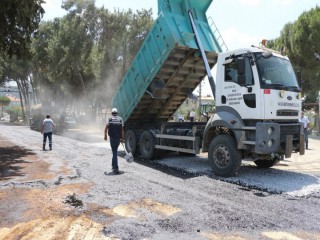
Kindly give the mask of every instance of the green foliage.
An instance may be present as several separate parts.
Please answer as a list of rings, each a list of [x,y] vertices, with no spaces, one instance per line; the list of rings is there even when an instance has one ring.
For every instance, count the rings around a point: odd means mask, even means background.
[[[5,68],[5,72],[6,76],[10,79],[14,79],[17,84],[20,94],[21,98],[23,98],[21,103],[23,107],[22,112],[23,110],[23,116],[25,119],[25,112],[28,113],[29,111],[29,94],[28,94],[30,86],[30,77],[32,74],[32,68],[31,63],[26,57],[26,56],[21,57],[20,59],[15,56],[12,57],[6,60]]]
[[[303,102],[302,108],[304,109],[309,110],[313,108],[317,108],[318,106],[317,100],[318,98],[318,91],[315,90],[313,91],[308,92],[308,94],[305,98]]]
[[[11,114],[10,115],[10,121],[13,122],[18,121],[18,117],[22,117],[22,110],[20,106],[11,106],[6,108],[7,113]]]
[[[36,32],[40,21],[44,11],[41,5],[45,1],[41,0],[0,0],[0,24],[1,28],[0,33],[0,54],[7,54],[10,56],[16,55],[19,58],[23,56],[29,56],[29,46],[31,42],[32,37]]]
[[[5,78],[4,71],[5,61],[4,57],[0,54],[0,85],[4,82]]]
[[[31,86],[35,92],[38,103],[48,100],[53,101],[62,108],[75,109],[77,105],[83,104],[84,113],[105,103],[109,104],[115,90],[129,66],[153,23],[151,10],[142,10],[134,12],[130,9],[126,11],[110,11],[104,8],[96,8],[93,0],[62,0],[62,7],[69,12],[63,18],[56,18],[52,21],[40,22],[39,27],[35,20],[43,14],[43,9],[36,8],[44,0],[4,0],[0,5],[8,1],[18,7],[27,1],[33,1],[34,6],[37,12],[32,12],[30,8],[32,4],[22,11],[29,11],[34,28],[33,33],[38,27],[37,34],[32,35],[32,45],[27,45],[30,41],[26,38],[25,52],[31,47],[31,61],[24,57],[24,52],[17,53],[10,50],[13,57],[10,59],[1,54],[0,61],[0,74],[1,79],[7,77],[15,80],[19,84],[19,88],[27,90],[27,86]],[[27,93],[22,96],[27,105]],[[17,59],[14,55],[22,56]],[[36,13],[41,15],[31,15]]]
[[[0,106],[4,107],[2,106],[8,106],[10,103],[11,102],[9,98],[5,96],[0,96]]]
[[[302,69],[302,88],[304,95],[309,95],[308,100],[313,96],[315,96],[314,92],[318,92],[320,89],[320,62],[315,57],[315,53],[320,53],[320,7],[317,6],[309,11],[302,13],[295,22],[286,24],[282,30],[280,37],[269,42],[268,47],[278,50],[285,46],[287,50],[286,54],[287,54],[296,70],[300,68]],[[313,97],[312,97],[312,103],[317,100]]]
[[[91,104],[92,108],[105,102],[110,102],[113,92],[107,92],[114,88],[115,90],[139,48],[153,22],[152,17],[152,11],[143,10],[133,13],[132,10],[111,12],[107,9],[101,8],[99,9],[94,6],[94,1],[88,0],[65,0],[62,5],[69,13],[61,19],[56,19],[53,21],[44,22],[40,24],[38,37],[34,39],[32,46],[33,58],[33,74],[34,86],[37,90],[38,97],[41,99],[45,98],[62,100],[63,104],[68,105],[73,105],[82,102],[86,105],[86,110]],[[49,93],[43,89],[50,89]]]

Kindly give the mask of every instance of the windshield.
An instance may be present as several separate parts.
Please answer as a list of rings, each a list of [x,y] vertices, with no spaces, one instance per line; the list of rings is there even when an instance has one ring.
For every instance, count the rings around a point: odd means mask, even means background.
[[[257,60],[257,65],[260,78],[261,87],[271,89],[281,89],[291,91],[295,91],[299,92],[300,90],[297,80],[290,61],[285,59],[274,56],[267,58],[261,57],[262,53],[255,53],[255,57]]]

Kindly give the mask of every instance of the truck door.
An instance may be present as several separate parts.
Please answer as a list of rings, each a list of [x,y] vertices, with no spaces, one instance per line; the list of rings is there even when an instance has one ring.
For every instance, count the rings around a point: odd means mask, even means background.
[[[232,108],[239,113],[242,119],[257,119],[261,117],[261,100],[259,92],[259,81],[254,81],[258,78],[257,72],[255,67],[252,67],[251,60],[251,56],[245,55],[241,55],[237,56],[233,56],[231,61],[230,57],[225,59],[227,61],[224,65],[224,83],[222,87],[221,104]]]

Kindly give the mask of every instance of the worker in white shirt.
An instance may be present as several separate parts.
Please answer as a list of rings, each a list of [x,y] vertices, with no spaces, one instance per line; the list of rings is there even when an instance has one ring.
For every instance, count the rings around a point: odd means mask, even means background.
[[[299,122],[303,123],[304,132],[305,142],[305,146],[307,150],[308,148],[308,131],[310,123],[310,121],[308,117],[304,115],[304,113],[302,110],[301,115],[301,119],[300,117]]]

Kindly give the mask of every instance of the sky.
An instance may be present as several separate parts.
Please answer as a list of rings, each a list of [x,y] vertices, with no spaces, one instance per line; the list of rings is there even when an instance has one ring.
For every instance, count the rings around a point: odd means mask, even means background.
[[[247,47],[254,45],[259,45],[262,39],[270,40],[279,37],[282,29],[286,23],[293,22],[305,11],[309,10],[317,5],[320,6],[320,0],[232,0],[213,0],[207,12],[207,16],[212,18],[219,30],[229,50],[238,48]],[[118,9],[122,10],[126,10],[130,8],[134,10],[141,9],[152,9],[154,18],[156,18],[158,13],[158,0],[145,0],[141,1],[129,0],[96,0],[96,7],[104,7],[110,10]],[[46,12],[43,19],[48,20],[63,16],[67,12],[60,7],[62,0],[44,0],[47,2],[43,6]]]
[[[286,23],[294,23],[302,13],[320,5],[320,0],[213,0],[207,12],[207,17],[212,19],[219,30],[229,50],[246,47],[253,45],[258,46],[262,39],[272,40],[280,36],[280,33]],[[96,0],[95,2],[97,7],[103,7],[112,10],[116,9],[123,10],[128,10],[130,7],[133,11],[140,9],[153,9],[153,18],[156,19],[158,12],[158,0],[144,0],[140,1],[132,0]],[[51,20],[55,17],[61,17],[66,14],[65,10],[60,8],[62,0],[44,0],[47,2],[43,6],[46,12],[44,16],[43,20]]]

